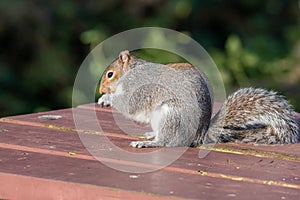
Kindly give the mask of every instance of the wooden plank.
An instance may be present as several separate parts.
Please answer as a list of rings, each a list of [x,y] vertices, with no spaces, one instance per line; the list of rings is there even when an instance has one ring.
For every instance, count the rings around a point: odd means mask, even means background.
[[[96,186],[87,184],[78,184],[76,183],[59,181],[19,175],[4,173],[0,173],[0,183],[1,187],[0,192],[0,198],[11,199],[41,199],[45,200],[49,199],[70,199],[74,200],[91,199],[106,199],[110,200],[119,199],[133,199],[135,198],[148,200],[165,199],[181,199],[176,197],[164,196],[158,196],[141,192],[129,191],[111,188],[103,187]]]
[[[84,130],[87,132],[89,131],[93,134],[97,134],[97,130],[92,130],[94,127],[93,123],[91,123],[93,116],[93,112],[96,112],[97,116],[103,132],[107,135],[111,134],[113,137],[113,134],[117,134],[116,137],[121,137],[131,139],[135,139],[129,135],[124,134],[123,130],[118,127],[115,123],[114,116],[118,118],[119,124],[120,122],[123,127],[127,127],[128,134],[140,135],[145,132],[150,130],[149,127],[137,124],[132,123],[131,121],[126,119],[121,115],[117,113],[112,113],[110,108],[101,108],[95,104],[88,104],[86,105],[82,105],[78,107],[84,121],[91,130]],[[59,129],[74,130],[72,131],[77,132],[74,122],[73,117],[72,109],[61,110],[48,112],[43,114],[39,113],[29,115],[19,116],[1,119],[0,121],[7,120],[19,120],[21,124],[26,124],[26,122],[34,122],[39,124],[36,126],[47,126],[48,128]],[[252,153],[252,155],[256,155],[260,157],[264,155],[269,155],[272,157],[273,152],[278,153],[278,157],[284,158],[287,154],[300,156],[300,145],[296,144],[288,145],[269,145],[265,146],[261,145],[254,145],[231,143],[227,144],[218,145],[218,147],[214,150],[219,151],[244,152],[248,152],[252,150],[258,153]],[[38,117],[47,114],[51,114],[60,115],[64,118],[57,120],[49,120],[39,119]],[[126,125],[130,123],[130,127]],[[18,123],[17,121],[12,123]],[[272,153],[265,153],[267,152],[272,152]],[[300,114],[299,117],[300,120]]]
[[[109,109],[93,108],[94,104],[88,104],[73,109],[81,112],[89,130],[76,130],[71,109],[61,110],[0,119],[0,174],[13,180],[9,188],[14,189],[13,182],[23,178],[27,180],[34,178],[45,181],[50,184],[53,179],[53,185],[60,185],[55,181],[60,181],[66,184],[75,184],[77,188],[83,187],[85,191],[93,190],[81,186],[86,184],[101,188],[109,188],[109,190],[133,193],[137,198],[140,193],[148,195],[150,194],[163,195],[161,198],[174,196],[182,198],[215,198],[230,199],[234,197],[243,199],[264,198],[272,199],[276,197],[293,199],[297,198],[300,192],[299,153],[299,144],[275,146],[258,146],[238,144],[219,144],[212,147],[212,151],[205,158],[199,158],[198,154],[204,149],[190,148],[178,159],[170,165],[154,172],[135,174],[121,172],[108,167],[91,156],[80,140],[79,134],[89,135],[91,139],[98,137],[107,137],[116,145],[126,151],[137,153],[146,153],[150,151],[156,151],[160,148],[144,149],[136,149],[128,146],[129,142],[137,137],[128,135],[115,124],[113,115]],[[119,160],[103,157],[99,159],[133,168],[139,165],[146,167],[157,167],[150,164],[144,165],[124,160]],[[90,114],[96,110],[97,119],[101,121],[104,132],[100,132],[91,124],[92,118]],[[61,115],[61,120],[44,120],[37,117],[50,114]],[[8,194],[0,186],[0,198],[10,198]],[[134,129],[141,132],[147,129],[147,127],[136,124]],[[127,124],[128,120],[118,116],[119,123]],[[113,198],[119,197],[112,194]]]
[[[50,180],[60,180],[75,183],[88,184],[98,186],[103,186],[118,189],[158,194],[161,195],[173,195],[178,197],[191,198],[198,198],[205,194],[205,198],[220,198],[229,199],[233,196],[240,198],[249,197],[253,198],[255,194],[261,197],[278,197],[278,195],[284,195],[284,197],[294,198],[299,194],[299,190],[296,190],[290,187],[285,187],[278,185],[274,185],[267,182],[258,183],[256,179],[249,179],[252,181],[247,181],[234,177],[225,178],[220,176],[216,177],[217,173],[203,174],[188,173],[187,171],[179,173],[174,173],[175,169],[161,170],[144,174],[137,174],[133,179],[131,174],[124,173],[116,171],[102,165],[98,162],[85,159],[75,159],[71,157],[65,157],[54,155],[50,155],[32,152],[28,152],[5,149],[1,149],[0,156],[8,155],[10,159],[6,161],[5,167],[1,166],[1,171],[10,174],[12,173],[11,169],[15,169],[14,174],[25,176],[37,177]]]

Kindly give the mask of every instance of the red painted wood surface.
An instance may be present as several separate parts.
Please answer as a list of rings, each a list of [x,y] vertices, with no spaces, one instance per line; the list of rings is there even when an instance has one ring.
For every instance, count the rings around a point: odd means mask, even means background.
[[[88,138],[94,146],[90,149],[101,151],[102,146],[97,146],[97,140],[106,138],[125,152],[143,155],[141,159],[147,160],[149,153],[158,151],[162,148],[150,148],[137,149],[129,147],[130,141],[139,139],[134,136],[150,129],[146,126],[134,123],[125,119],[117,113],[112,114],[111,110],[99,108],[93,104],[87,104],[76,108],[2,118],[0,120],[0,199],[134,199],[273,199],[299,199],[300,191],[300,144],[259,146],[231,143],[211,146],[209,151],[205,149],[210,147],[189,148],[173,163],[160,169],[145,173],[124,172],[108,167],[102,161],[129,170],[142,169],[150,170],[159,167],[159,160],[166,159],[162,156],[146,164],[136,161],[129,161],[125,158],[114,159],[106,156],[94,158],[82,143],[81,137]],[[38,118],[44,115],[59,115],[63,117],[56,120]],[[77,122],[85,129],[80,129],[74,125],[74,116],[77,112]],[[102,130],[98,130],[95,121],[99,122]],[[198,157],[207,151],[208,155],[202,158]],[[103,146],[103,151],[110,151]]]

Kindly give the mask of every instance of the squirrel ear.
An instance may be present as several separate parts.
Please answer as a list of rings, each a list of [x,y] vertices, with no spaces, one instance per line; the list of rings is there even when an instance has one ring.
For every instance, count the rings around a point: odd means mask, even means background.
[[[119,65],[121,65],[125,71],[128,71],[129,69],[128,65],[131,58],[131,56],[128,50],[123,50],[125,51],[120,52],[118,60]]]

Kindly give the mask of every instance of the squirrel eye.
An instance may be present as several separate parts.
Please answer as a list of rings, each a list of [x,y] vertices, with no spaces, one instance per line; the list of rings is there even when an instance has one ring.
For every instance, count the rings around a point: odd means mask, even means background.
[[[113,76],[113,72],[108,72],[107,75],[108,78],[111,78]]]

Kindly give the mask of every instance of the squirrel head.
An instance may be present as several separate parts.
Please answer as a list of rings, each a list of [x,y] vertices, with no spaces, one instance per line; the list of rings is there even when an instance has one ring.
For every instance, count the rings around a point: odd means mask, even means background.
[[[103,73],[100,84],[99,91],[100,94],[107,93],[111,93],[115,92],[116,88],[116,85],[120,77],[124,74],[128,72],[130,67],[129,68],[130,63],[134,60],[134,57],[130,54],[128,50],[123,50],[125,51],[120,52],[118,58],[111,64],[107,67]]]

